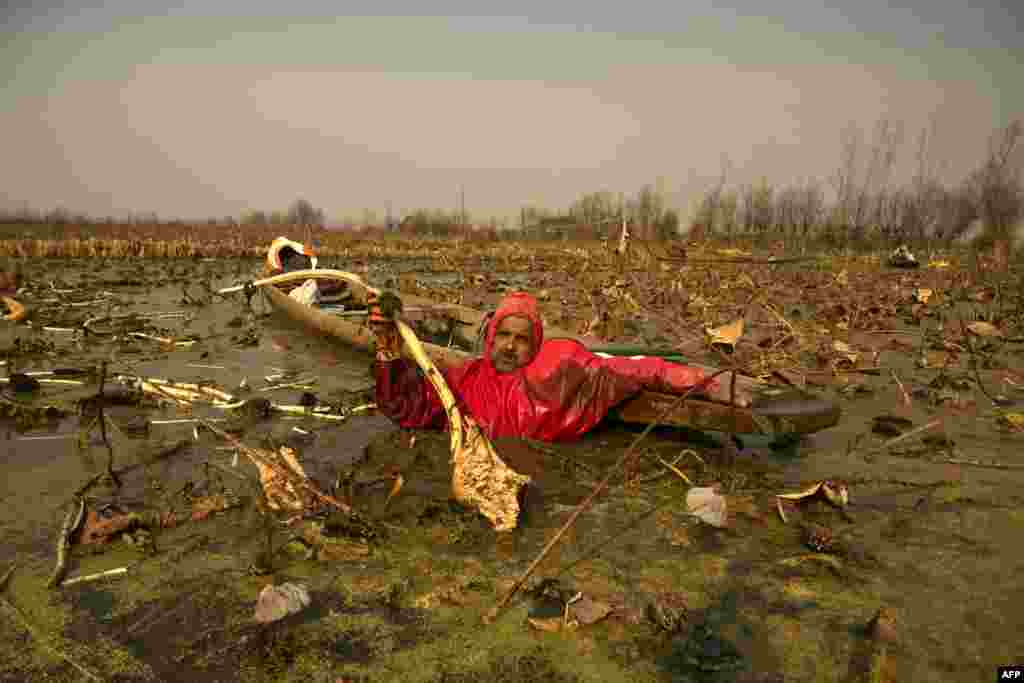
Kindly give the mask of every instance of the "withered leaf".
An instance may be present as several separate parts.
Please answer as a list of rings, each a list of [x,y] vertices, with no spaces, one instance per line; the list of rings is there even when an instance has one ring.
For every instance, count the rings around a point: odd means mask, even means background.
[[[741,318],[727,324],[716,328],[706,328],[706,332],[709,338],[709,343],[713,346],[717,344],[733,347],[742,335],[744,330],[744,320]]]
[[[707,524],[717,528],[725,528],[728,523],[728,506],[725,497],[718,493],[715,486],[708,487],[692,487],[687,494],[686,503],[688,512]]]
[[[967,325],[967,329],[974,334],[980,337],[1002,337],[1003,333],[995,326],[990,323],[982,321],[977,321]]]
[[[554,617],[540,618],[527,617],[527,621],[530,626],[538,630],[548,632],[558,632],[562,630],[565,624],[564,618],[559,616]]]
[[[782,494],[777,494],[777,498],[792,501],[802,501],[820,497],[838,507],[845,507],[849,500],[848,488],[846,484],[840,481],[828,479],[817,482],[801,492]]]
[[[570,605],[570,616],[576,620],[581,626],[589,625],[597,622],[609,615],[613,610],[612,606],[607,603],[593,599],[585,595]]]

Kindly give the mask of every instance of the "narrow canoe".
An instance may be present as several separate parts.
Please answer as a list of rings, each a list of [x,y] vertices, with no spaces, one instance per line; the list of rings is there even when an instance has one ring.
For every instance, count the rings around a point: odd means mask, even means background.
[[[648,424],[657,419],[674,404],[679,403],[660,420],[663,425],[705,431],[769,435],[808,434],[832,427],[839,422],[840,410],[836,404],[801,393],[784,392],[757,398],[750,409],[736,408],[724,404],[698,399],[689,399],[678,403],[675,395],[643,391],[618,406],[612,416],[627,423]],[[300,303],[272,287],[262,287],[265,298],[273,309],[320,336],[340,341],[357,350],[372,352],[374,344],[372,335],[365,324]],[[437,309],[450,310],[465,329],[461,335],[452,335],[475,341],[483,315],[464,306],[441,306],[433,304]],[[424,343],[424,348],[434,361],[443,367],[462,363],[474,356],[460,349]],[[406,305],[427,306],[433,303],[421,298],[402,296]]]

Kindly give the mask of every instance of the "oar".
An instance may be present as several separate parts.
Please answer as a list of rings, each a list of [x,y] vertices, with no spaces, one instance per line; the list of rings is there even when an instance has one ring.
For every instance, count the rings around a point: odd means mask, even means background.
[[[368,310],[347,310],[342,307],[337,308],[321,305],[318,309],[338,317],[365,317],[370,314]],[[449,309],[443,306],[435,306],[431,307],[419,306],[409,306],[402,309],[403,313],[437,313],[442,314],[447,313]]]
[[[652,357],[657,357],[673,363],[686,364],[692,362],[675,350],[669,349],[648,348],[640,346],[616,345],[609,345],[607,346],[592,346],[587,349],[593,353],[622,357],[643,356]]]
[[[224,294],[241,291],[249,287],[261,287],[301,280],[316,279],[339,280],[346,281],[361,287],[370,294],[380,294],[379,290],[368,285],[357,275],[353,273],[330,269],[311,269],[285,273],[243,284],[220,289],[217,293]]]

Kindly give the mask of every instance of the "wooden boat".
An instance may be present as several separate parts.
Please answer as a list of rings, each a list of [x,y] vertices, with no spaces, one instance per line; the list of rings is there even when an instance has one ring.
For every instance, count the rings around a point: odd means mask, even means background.
[[[611,416],[627,423],[646,424],[656,420],[674,404],[678,404],[659,422],[667,426],[742,434],[785,435],[809,434],[834,426],[840,418],[840,410],[837,404],[794,390],[767,388],[762,396],[757,397],[750,408],[738,408],[702,399],[687,399],[679,403],[674,395],[648,391],[643,391],[619,405]],[[320,336],[340,341],[355,349],[372,352],[373,336],[361,317],[339,315],[318,307],[305,305],[269,285],[260,289],[272,308]],[[451,341],[473,348],[486,321],[486,315],[465,306],[437,304],[421,297],[402,295],[406,310],[402,318],[426,338],[437,335],[437,322],[441,318]],[[472,353],[452,346],[424,343],[427,353],[440,366],[457,365],[473,357]],[[546,327],[544,336],[580,338],[557,328]],[[591,344],[589,348],[618,355],[614,347],[596,347]],[[637,349],[631,347],[629,355],[634,355]]]

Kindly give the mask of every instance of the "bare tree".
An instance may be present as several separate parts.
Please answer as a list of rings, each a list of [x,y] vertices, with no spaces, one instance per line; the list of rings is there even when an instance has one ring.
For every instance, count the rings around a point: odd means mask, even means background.
[[[795,234],[795,230],[798,196],[798,190],[794,187],[787,187],[778,192],[775,197],[775,202],[774,213],[776,225],[780,232],[791,235]]]
[[[934,231],[936,220],[935,212],[941,202],[940,194],[943,194],[943,189],[935,178],[932,148],[936,133],[935,119],[933,117],[928,127],[922,128],[918,135],[916,147],[916,169],[912,184],[912,191],[905,199],[902,208],[901,232],[911,239],[923,239],[929,231]]]
[[[841,134],[841,159],[839,167],[832,178],[836,193],[836,203],[833,209],[833,221],[855,239],[863,239],[871,223],[877,221],[886,209],[886,198],[881,196],[890,178],[898,148],[902,141],[902,126],[883,118],[876,123],[870,148],[865,151],[862,131],[854,124],[849,124]]]
[[[742,187],[739,194],[741,222],[745,233],[765,234],[774,226],[773,189],[763,177],[757,184],[747,184]]]
[[[637,239],[646,240],[654,238],[657,232],[657,227],[661,222],[667,209],[664,195],[651,185],[644,185],[633,199],[626,202],[627,214],[635,226],[635,235]]]
[[[738,225],[739,198],[737,192],[730,190],[721,194],[719,202],[717,221],[724,233],[730,236],[736,232]]]
[[[723,195],[730,164],[728,157],[723,155],[720,175],[716,183],[704,195],[693,222],[713,233],[720,230],[730,235],[734,227],[733,220],[735,213],[735,197],[733,197],[732,210],[728,221],[723,221],[723,201],[727,198]]]
[[[606,190],[586,194],[579,198],[570,208],[570,212],[577,221],[588,226],[597,226],[620,218],[620,207],[614,194]]]
[[[797,210],[797,222],[802,237],[807,237],[821,222],[824,216],[825,204],[824,194],[821,188],[816,182],[809,181],[799,190],[799,200]]]
[[[967,180],[969,191],[987,228],[988,236],[994,240],[1010,240],[1013,225],[1024,215],[1024,191],[1021,186],[1021,172],[1024,165],[1024,147],[1021,143],[1024,136],[1024,123],[1018,120],[1011,123],[991,137],[986,161]]]
[[[324,211],[315,208],[308,200],[299,198],[289,208],[287,215],[287,223],[294,225],[322,225],[324,221]]]
[[[856,180],[858,172],[858,160],[860,149],[862,145],[862,134],[859,128],[851,122],[841,131],[840,138],[841,142],[840,163],[832,179],[832,183],[836,194],[833,220],[843,229],[848,229],[856,192]]]
[[[853,215],[851,225],[854,239],[862,239],[871,223],[878,223],[880,211],[885,201],[883,188],[888,184],[895,161],[897,149],[902,140],[902,127],[884,118],[877,122],[863,181],[855,198]]]

